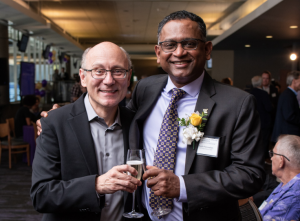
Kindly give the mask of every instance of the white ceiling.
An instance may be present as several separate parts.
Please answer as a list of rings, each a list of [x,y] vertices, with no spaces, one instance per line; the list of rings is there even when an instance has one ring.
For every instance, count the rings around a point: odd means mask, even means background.
[[[192,12],[202,17],[207,26],[208,39],[212,39],[221,34],[232,25],[253,11],[268,0],[204,0],[200,1],[178,0],[167,0],[163,1],[153,0],[92,0],[85,1],[73,0],[0,0],[0,19],[12,21],[14,29],[34,31],[34,36],[40,36],[44,38],[46,43],[53,43],[55,46],[62,47],[70,53],[80,55],[85,48],[96,44],[102,41],[111,41],[122,46],[133,55],[150,54],[154,54],[153,46],[158,42],[156,37],[158,24],[163,18],[174,11],[183,10]]]

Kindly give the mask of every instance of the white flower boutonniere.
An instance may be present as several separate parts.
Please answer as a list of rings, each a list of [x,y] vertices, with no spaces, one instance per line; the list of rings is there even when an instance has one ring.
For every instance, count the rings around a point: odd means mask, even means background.
[[[208,109],[203,109],[203,111],[201,114],[197,111],[196,113],[193,113],[185,118],[178,118],[177,121],[179,121],[179,125],[181,126],[185,126],[187,127],[183,129],[183,134],[184,138],[183,142],[189,145],[193,142],[193,150],[195,147],[195,142],[200,140],[200,138],[204,136],[204,131],[203,133],[206,124],[207,118],[205,118],[207,115]]]

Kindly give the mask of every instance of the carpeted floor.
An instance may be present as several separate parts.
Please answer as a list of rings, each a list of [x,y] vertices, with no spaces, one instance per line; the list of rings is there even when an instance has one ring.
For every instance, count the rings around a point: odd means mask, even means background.
[[[0,168],[0,221],[38,221],[42,219],[42,214],[40,214],[34,210],[29,193],[31,185],[31,174],[32,168],[25,163],[23,163],[20,157],[20,153],[17,158],[17,162],[12,161],[12,169],[8,169],[8,152],[4,150],[2,153],[2,156]]]

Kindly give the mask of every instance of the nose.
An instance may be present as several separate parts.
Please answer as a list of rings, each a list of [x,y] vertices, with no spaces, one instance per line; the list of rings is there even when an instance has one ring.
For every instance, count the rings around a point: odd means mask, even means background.
[[[107,85],[113,85],[115,82],[114,78],[112,76],[111,71],[106,71],[106,75],[104,79],[103,78],[103,83]]]
[[[175,57],[180,57],[186,55],[187,51],[184,49],[183,48],[181,43],[177,43],[177,47],[175,51],[174,50],[173,55],[177,56]]]

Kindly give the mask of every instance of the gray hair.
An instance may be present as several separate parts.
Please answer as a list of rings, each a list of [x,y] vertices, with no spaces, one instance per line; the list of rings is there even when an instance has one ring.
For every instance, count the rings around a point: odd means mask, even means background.
[[[86,56],[92,47],[90,47],[86,49],[82,55],[81,66],[81,68],[84,68],[85,66],[86,60]],[[120,49],[124,52],[128,62],[128,69],[131,69],[132,67],[132,63],[130,57],[130,55],[126,52],[124,48],[120,47]],[[83,73],[86,74],[86,72]]]
[[[260,76],[254,76],[251,80],[253,88],[254,87],[260,87],[262,84],[262,77]]]
[[[294,79],[298,79],[300,75],[300,72],[298,71],[292,71],[288,73],[287,77],[286,82],[288,86],[291,86],[292,82]]]
[[[120,48],[125,54],[128,61],[128,67],[129,65],[128,69],[130,70],[132,67],[132,62],[130,58],[130,54],[129,56],[128,52],[126,52],[126,50],[124,48],[120,47]]]
[[[90,47],[86,49],[82,55],[81,66],[81,68],[84,68],[85,66],[86,60],[86,56],[89,51],[92,47]]]
[[[202,18],[197,15],[193,14],[193,13],[183,10],[181,11],[174,12],[167,16],[159,23],[157,36],[158,40],[158,42],[159,44],[161,31],[164,25],[168,22],[172,20],[190,19],[191,20],[197,22],[202,36],[202,40],[206,41],[206,26]]]
[[[278,139],[277,151],[279,155],[280,154],[285,155],[290,161],[292,167],[296,169],[300,169],[300,137],[295,135],[280,135]]]

